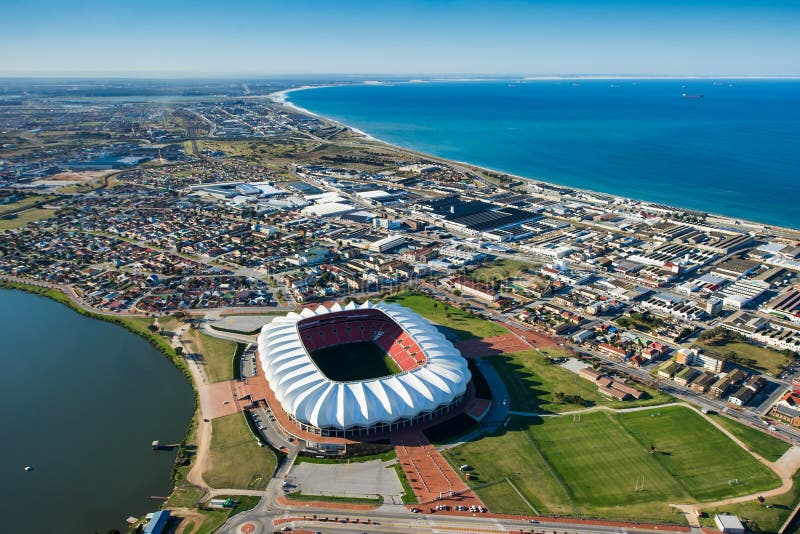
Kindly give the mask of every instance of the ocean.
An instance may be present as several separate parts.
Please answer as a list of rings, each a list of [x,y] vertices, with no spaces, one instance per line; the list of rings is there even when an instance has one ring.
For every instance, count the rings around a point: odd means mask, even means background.
[[[750,220],[800,229],[798,199],[800,176],[800,80],[722,80],[692,79],[688,80],[521,80],[348,85],[292,91],[286,100],[297,106],[340,122],[392,144],[533,179]]]

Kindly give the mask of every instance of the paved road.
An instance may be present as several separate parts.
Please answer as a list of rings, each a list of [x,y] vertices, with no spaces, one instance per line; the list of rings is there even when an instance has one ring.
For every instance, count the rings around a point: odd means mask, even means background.
[[[535,524],[525,520],[488,517],[477,514],[473,516],[457,516],[430,514],[413,515],[403,506],[384,506],[369,512],[336,511],[312,507],[288,509],[284,507],[265,508],[263,500],[255,509],[233,517],[218,532],[225,534],[239,534],[238,526],[249,522],[257,526],[257,532],[272,532],[272,521],[280,521],[279,526],[326,532],[345,532],[396,533],[456,531],[475,533],[520,532],[575,533],[619,534],[623,532],[663,533],[670,528],[647,528],[635,529],[630,526],[623,527],[615,525],[590,525],[576,521],[560,521],[543,519]],[[315,514],[319,518],[346,517],[351,521],[347,524],[330,521],[325,522],[312,519]],[[293,522],[282,522],[285,518],[294,518]],[[356,518],[360,523],[354,525]]]

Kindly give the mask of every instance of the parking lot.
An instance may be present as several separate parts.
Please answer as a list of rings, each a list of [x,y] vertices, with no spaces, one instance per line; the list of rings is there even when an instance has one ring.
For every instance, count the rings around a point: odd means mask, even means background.
[[[318,464],[306,462],[293,466],[287,479],[288,484],[286,488],[289,491],[300,491],[304,494],[311,495],[320,495],[373,498],[382,494],[385,503],[402,503],[401,497],[403,490],[395,470],[390,463],[384,464],[378,460],[346,464]]]
[[[256,353],[257,345],[248,345],[244,351],[241,360],[241,368],[240,370],[242,378],[249,378],[257,375],[258,369],[256,362]]]

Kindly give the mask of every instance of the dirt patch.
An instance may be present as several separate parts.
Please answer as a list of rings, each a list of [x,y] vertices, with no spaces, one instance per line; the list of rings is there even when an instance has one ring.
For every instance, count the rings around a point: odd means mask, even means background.
[[[472,339],[459,342],[455,344],[456,348],[466,357],[477,357],[497,355],[505,353],[528,350],[532,347],[513,332],[508,334],[480,339]]]
[[[201,514],[194,510],[186,508],[170,508],[171,519],[168,530],[166,530],[166,534],[182,534],[185,532],[194,532],[205,522],[205,517]]]

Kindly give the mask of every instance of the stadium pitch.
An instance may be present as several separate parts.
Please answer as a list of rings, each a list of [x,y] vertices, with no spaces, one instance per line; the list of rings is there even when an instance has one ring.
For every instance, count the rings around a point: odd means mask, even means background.
[[[339,345],[325,348],[312,352],[311,357],[321,372],[331,380],[342,382],[378,378],[398,373],[402,371],[393,359],[386,352],[371,341]]]

